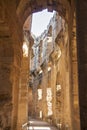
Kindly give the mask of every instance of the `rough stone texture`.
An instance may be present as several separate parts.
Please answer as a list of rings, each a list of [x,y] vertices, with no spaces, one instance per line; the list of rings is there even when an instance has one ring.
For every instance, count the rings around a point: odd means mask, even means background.
[[[79,106],[79,94],[78,89],[79,91],[78,84],[78,65],[77,54],[77,50],[76,35],[76,16],[74,13],[73,25],[72,36],[71,51],[71,58],[72,56],[71,60],[71,64],[72,68],[71,73],[72,71],[72,79],[71,84],[72,82],[72,89],[71,87],[72,92],[71,96],[72,94],[72,106],[73,110],[72,108],[73,114],[72,113],[73,118],[72,120],[73,122],[73,129],[80,129],[80,117],[79,113],[80,115],[79,111],[80,113],[79,109],[80,111]]]
[[[28,73],[29,67],[28,57],[23,57],[22,61],[21,74],[20,80],[19,91],[19,100],[18,104],[19,102],[18,109],[18,130],[21,130],[23,123],[24,125],[27,121],[28,123],[28,75],[29,71]]]
[[[17,18],[16,14],[15,3],[13,0],[11,3],[6,1],[4,4],[4,1],[0,1],[0,37],[0,129],[8,129],[15,130],[17,125],[18,107],[18,99],[19,81],[19,77],[20,69],[19,69],[21,62],[21,56],[22,52],[21,47],[21,41],[22,35],[20,35],[21,33],[20,26],[18,26]],[[19,38],[19,35],[21,36]],[[13,7],[13,11],[12,9]]]
[[[87,25],[86,27],[87,19],[87,1],[85,1],[79,0],[78,2],[77,0],[76,8],[77,6],[76,10],[77,14],[76,22],[77,20],[77,42],[78,58],[78,70],[79,86],[79,94],[80,108],[80,112],[81,126],[81,130],[86,130],[87,128],[87,102],[86,104],[87,100],[87,81],[86,83],[87,79],[87,33],[86,35],[87,31]]]
[[[17,9],[17,13],[19,18],[21,19],[21,23],[23,24],[25,20],[29,15],[30,14],[34,12],[37,12],[42,10],[46,8],[48,8],[48,11],[52,11],[55,10],[59,12],[64,18],[66,14],[66,10],[70,9],[69,8],[69,2],[65,0],[59,1],[61,0],[43,0],[45,1],[41,0],[34,0],[36,1],[32,0],[25,0],[27,1],[23,0],[20,0],[20,3]]]
[[[60,15],[65,18],[68,24],[69,36],[69,42],[71,43],[72,35],[73,16],[75,9],[74,0],[35,0],[20,0],[11,0],[13,1],[5,0],[7,1],[0,0],[0,129],[7,129],[16,130],[17,120],[18,93],[19,83],[19,77],[22,53],[22,45],[23,33],[22,28],[23,30],[23,25],[26,19],[32,12],[36,12],[46,8],[50,11],[55,10],[59,11]],[[77,57],[78,63],[78,82],[79,90],[78,88],[79,94],[80,118],[81,130],[86,130],[87,128],[87,87],[86,89],[87,82],[86,84],[87,76],[87,53],[87,34],[86,36],[87,30],[87,25],[86,27],[87,19],[87,4],[86,0],[78,0],[77,2],[76,9],[77,37],[77,45],[78,59]],[[71,44],[70,43],[70,46],[71,48]]]

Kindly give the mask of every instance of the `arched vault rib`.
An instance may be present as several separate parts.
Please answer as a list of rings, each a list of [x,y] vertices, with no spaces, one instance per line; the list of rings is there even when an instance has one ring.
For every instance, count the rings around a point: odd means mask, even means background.
[[[17,14],[20,20],[22,25],[23,25],[28,16],[34,12],[37,12],[42,10],[46,8],[49,10],[47,11],[53,11],[54,10],[58,11],[58,12],[62,17],[66,17],[66,11],[68,8],[69,2],[65,0],[59,1],[61,0],[43,0],[45,1],[41,0],[28,0],[24,1],[26,0],[21,0],[17,9]]]

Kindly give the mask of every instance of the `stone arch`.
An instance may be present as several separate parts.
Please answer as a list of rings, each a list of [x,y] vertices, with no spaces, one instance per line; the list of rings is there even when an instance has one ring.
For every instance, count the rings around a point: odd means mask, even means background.
[[[23,25],[23,30],[30,31],[31,29],[32,18],[31,14],[30,16],[28,16]]]
[[[46,8],[49,10],[47,11],[53,11],[54,10],[58,11],[59,14],[66,19],[69,18],[69,16],[71,13],[67,11],[68,7],[67,7],[65,2],[63,3],[64,0],[62,0],[62,2],[61,3],[56,0],[54,1],[56,2],[54,2],[50,0],[49,1],[45,0],[46,1],[40,0],[41,1],[37,0],[38,1],[31,0],[33,1],[25,0],[27,1],[21,0],[19,5],[17,9],[17,14],[20,20],[21,19],[21,21],[20,21],[22,26],[23,26],[26,21],[27,18],[28,20],[29,14],[30,16],[33,12],[37,12],[42,10]],[[66,12],[68,12],[67,14],[66,16]],[[69,23],[70,25],[70,20]],[[71,17],[73,17],[72,15]],[[69,3],[68,4],[69,6]],[[68,17],[67,16],[68,14]]]
[[[21,0],[17,9],[17,14],[20,20],[21,18],[21,21],[20,21],[22,25],[23,25],[28,16],[35,12],[38,12],[42,10],[47,8],[49,12],[50,11],[54,11],[52,10],[58,11],[59,14],[63,17],[67,18],[66,11],[67,9],[68,11],[69,6],[69,2],[65,0],[60,1],[62,2],[55,0],[51,1],[53,0],[47,0],[49,1],[46,0],[42,1],[44,0],[39,0],[33,1],[35,0],[29,0],[31,1],[28,0],[24,1],[26,0]]]

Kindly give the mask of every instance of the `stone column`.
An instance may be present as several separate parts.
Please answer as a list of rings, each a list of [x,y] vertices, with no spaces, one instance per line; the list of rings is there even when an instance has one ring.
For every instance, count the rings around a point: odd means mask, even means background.
[[[29,66],[28,57],[23,57],[22,61],[21,74],[20,78],[19,93],[19,98],[18,113],[18,128],[16,129],[21,130],[22,130],[22,126],[24,129],[23,125],[28,122],[28,79],[29,73],[28,69],[29,71]],[[27,127],[26,125],[25,129]]]
[[[78,59],[78,73],[79,89],[79,98],[80,112],[81,128],[81,130],[86,130],[87,128],[87,1],[79,0],[78,0],[76,6],[76,20],[77,26],[76,24],[77,32],[77,49],[78,57],[77,55]]]
[[[3,34],[3,36],[1,36],[0,41],[0,104],[1,104],[0,108],[1,128],[4,129],[8,129],[6,128],[13,130],[15,130],[17,125],[18,104],[18,100],[19,84],[20,68],[19,68],[21,60],[21,52],[19,48],[20,48],[19,45],[15,45],[12,40],[10,36],[8,34],[8,36]]]
[[[19,29],[20,25],[18,25],[18,20],[16,14],[16,5],[15,1],[11,1],[11,2],[1,0],[0,3],[0,129],[3,129],[16,130],[17,126],[18,102],[19,81],[20,72],[21,56],[21,43],[22,43],[20,39],[22,38],[21,36],[22,32]],[[19,34],[20,31],[21,33],[20,34]]]
[[[43,63],[43,67],[42,68],[43,72],[42,85],[42,108],[43,116],[43,120],[46,120],[47,114],[47,102],[46,98],[47,94],[48,80],[48,74],[47,67],[46,63]]]
[[[59,104],[60,107],[61,105],[59,116],[60,114],[60,119],[59,123],[61,123],[62,129],[69,129],[71,130],[72,129],[71,122],[72,124],[71,119],[71,111],[70,106],[71,108],[70,97],[71,99],[70,90],[71,85],[70,82],[70,68],[69,61],[70,63],[69,54],[69,44],[68,39],[66,43],[65,44],[64,37],[60,43],[61,43],[61,56],[58,63],[58,72],[60,77],[58,82],[59,84],[60,86],[61,84],[61,90],[60,88],[59,95],[60,95],[58,100]]]
[[[72,85],[72,113],[73,111],[72,116],[73,117],[72,119],[73,123],[72,121],[73,125],[72,123],[73,127],[73,129],[79,129],[80,130],[80,123],[79,108],[79,99],[78,84],[78,68],[77,64],[78,66],[77,55],[77,49],[76,34],[76,17],[74,13],[73,26],[72,35],[71,50],[71,57],[72,55],[71,59],[71,63],[72,71],[71,69],[72,75],[72,83],[71,81]]]
[[[51,82],[52,96],[52,104],[53,118],[54,122],[52,123],[54,123],[56,119],[57,118],[55,117],[59,115],[56,115],[56,82],[57,74],[57,69],[56,68],[57,64],[55,63],[52,64],[51,75]]]
[[[12,54],[11,56],[12,51],[10,51],[10,47],[12,50],[12,48],[7,41],[9,42],[8,38],[4,38],[3,36],[2,40],[0,37],[0,128],[1,130],[6,129],[7,129],[11,130],[11,126],[12,112],[13,107],[12,98],[12,91],[14,82],[12,80],[12,75],[11,75],[13,63],[13,59]],[[7,46],[9,47],[6,47]]]
[[[36,118],[37,118],[37,114],[38,112],[37,108],[38,102],[38,97],[37,93],[38,87],[38,75],[36,74],[33,81],[33,87],[32,91],[33,99],[33,117]]]
[[[61,54],[61,50],[60,50],[58,45],[56,43],[55,46],[56,46],[54,51],[51,55],[51,63],[52,61],[51,70],[51,81],[52,95],[53,99],[52,99],[53,117],[52,115],[53,119],[52,118],[53,122],[54,124],[55,122],[55,124],[61,121],[58,121],[62,119],[60,118],[61,112],[61,106],[62,108],[61,103],[62,105],[61,101],[60,96],[61,98],[61,93],[59,96],[57,92],[58,92],[57,90],[57,86],[60,85],[61,87],[61,84],[59,83],[61,83],[59,79],[59,75],[58,75],[60,70],[59,69],[59,63]]]
[[[18,128],[16,129],[21,130],[23,126],[24,129],[23,125],[26,123],[28,123],[29,119],[28,115],[29,109],[30,109],[28,104],[29,102],[29,79],[30,63],[31,53],[31,49],[33,42],[33,40],[31,36],[30,37],[30,33],[29,30],[24,30],[24,41],[25,39],[24,45],[26,45],[27,49],[25,47],[23,51],[23,56],[22,60],[21,69],[20,81],[19,90],[19,99],[18,114]],[[27,126],[28,125],[26,125],[25,130]]]

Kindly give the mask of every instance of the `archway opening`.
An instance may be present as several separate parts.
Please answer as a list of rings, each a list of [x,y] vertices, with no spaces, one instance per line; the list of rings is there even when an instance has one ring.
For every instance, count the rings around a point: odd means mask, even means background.
[[[70,113],[68,115],[68,111],[70,109],[69,94],[70,85],[69,82],[69,68],[68,70],[69,62],[69,56],[68,58],[69,52],[68,32],[68,28],[67,24],[64,19],[60,16],[58,12],[54,11],[53,15],[50,20],[46,26],[45,30],[41,31],[40,23],[38,27],[37,26],[37,25],[33,28],[36,28],[37,27],[37,31],[38,31],[38,28],[40,28],[40,32],[35,32],[38,34],[32,34],[31,32],[31,35],[34,40],[32,46],[30,45],[30,63],[30,77],[29,84],[32,90],[32,101],[30,106],[32,106],[32,115],[30,115],[31,113],[29,109],[29,116],[31,116],[35,118],[39,118],[49,122],[52,123],[56,124],[58,128],[61,127],[61,128],[66,127],[67,121],[68,123],[69,128],[71,124],[70,119]],[[61,94],[61,102],[60,100],[59,102],[60,98],[58,95],[59,94],[56,88],[60,84],[62,93]],[[59,84],[56,83],[57,78],[59,71],[60,71],[61,75],[60,73],[61,80],[59,82],[58,80]],[[65,116],[62,115],[67,112],[68,116],[68,118],[66,122],[65,120]],[[42,18],[41,17],[42,22],[40,20],[40,18],[37,18],[41,23],[44,22]],[[67,111],[64,106],[67,104]],[[63,100],[62,99],[63,97],[67,97]],[[57,116],[56,114],[58,113],[59,115]],[[48,22],[46,21],[45,21],[46,23]],[[65,78],[66,80],[63,79]],[[43,105],[44,102],[44,107]],[[36,23],[36,19],[35,22]],[[58,96],[58,100],[57,98]]]
[[[32,15],[29,16],[24,25],[28,25],[29,26],[24,26],[23,31],[24,29],[24,42],[25,40],[28,46],[29,62],[29,82],[28,86],[30,91],[28,92],[29,96],[31,95],[28,100],[29,104],[28,109],[28,116],[30,116],[34,118],[39,118],[43,120],[47,121],[56,125],[59,129],[63,128],[67,129],[71,127],[71,121],[70,102],[70,95],[69,90],[70,92],[70,86],[69,67],[69,43],[68,26],[65,20],[60,16],[58,12],[55,12],[54,14],[48,23],[46,28],[41,33],[41,30],[36,34],[32,33],[31,29],[32,25]],[[58,89],[59,85],[61,88],[61,93]],[[39,22],[39,28],[41,29],[40,24]],[[42,23],[39,18],[38,17],[40,23]],[[58,79],[58,76],[62,77]],[[65,118],[66,116],[67,114],[67,119]],[[67,105],[67,109],[65,108]],[[58,117],[57,115],[58,112]]]

